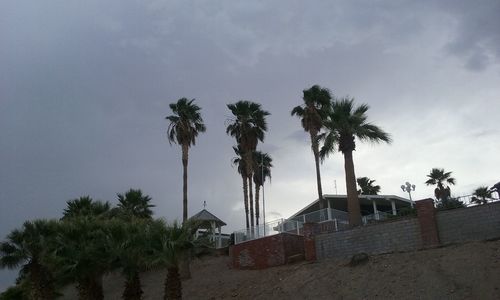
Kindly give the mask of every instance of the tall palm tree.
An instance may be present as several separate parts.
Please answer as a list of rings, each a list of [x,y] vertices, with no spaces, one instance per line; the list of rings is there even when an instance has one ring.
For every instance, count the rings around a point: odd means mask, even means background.
[[[150,229],[154,238],[151,239],[153,253],[151,263],[154,266],[162,266],[167,268],[167,275],[165,279],[164,296],[164,300],[182,299],[182,283],[180,279],[179,269],[180,263],[186,259],[190,252],[195,246],[192,229],[186,221],[181,227],[176,223],[171,225],[167,225],[161,220],[154,221]]]
[[[233,115],[235,117],[227,127],[226,133],[235,138],[238,145],[242,152],[242,156],[245,162],[246,174],[249,188],[247,197],[244,201],[250,203],[250,224],[247,223],[247,228],[254,225],[252,198],[253,153],[259,142],[263,142],[267,127],[266,116],[270,115],[270,113],[262,109],[260,104],[248,101],[241,100],[233,104],[226,105]]]
[[[375,181],[367,177],[359,177],[361,178],[357,178],[357,182],[360,188],[358,191],[358,194],[363,195],[378,195],[379,192],[381,187],[378,185],[373,185]]]
[[[85,196],[72,200],[67,200],[67,206],[64,210],[62,219],[65,220],[78,217],[102,217],[106,215],[110,210],[110,206],[108,202],[95,201],[90,196]]]
[[[151,197],[147,195],[143,195],[140,189],[131,189],[124,194],[117,194],[118,200],[119,201],[118,206],[119,210],[126,216],[138,218],[151,219],[153,214],[151,208],[155,206],[151,204],[150,205]]]
[[[0,268],[16,269],[21,266],[21,273],[25,276],[29,283],[31,298],[34,299],[47,300],[55,298],[55,281],[49,265],[46,262],[51,254],[50,251],[50,245],[55,237],[58,227],[58,221],[36,220],[32,222],[27,220],[23,225],[21,229],[15,229],[7,236],[7,240],[0,244]]]
[[[266,178],[271,179],[271,168],[273,167],[272,163],[272,159],[270,155],[266,153],[262,153],[261,151],[255,151],[253,158],[254,169],[255,171],[253,175],[253,179],[255,186],[255,199],[256,221],[256,226],[259,226],[260,211],[259,200],[260,188],[264,183]]]
[[[241,146],[237,145],[239,146],[233,146],[233,151],[234,151],[236,155],[237,156],[233,158],[231,162],[233,166],[237,166],[237,170],[240,175],[241,175],[243,183],[244,204],[246,223],[246,228],[248,229],[250,225],[249,218],[249,214],[248,191],[248,183],[247,179],[245,161],[242,154]]]
[[[391,143],[390,135],[374,124],[367,122],[367,117],[366,113],[370,107],[364,103],[355,107],[353,98],[341,98],[343,99],[333,101],[331,111],[325,124],[326,133],[324,140],[324,144],[320,152],[320,156],[324,159],[331,153],[335,151],[335,147],[338,146],[338,151],[342,152],[344,156],[344,163],[346,182],[349,219],[350,226],[357,226],[361,225],[361,217],[359,201],[356,186],[356,180],[352,153],[356,148],[355,139],[362,141],[369,141],[373,143],[378,143],[382,142]]]
[[[474,197],[472,197],[472,202],[473,202],[480,204],[485,204],[489,201],[487,200],[492,198],[492,193],[491,188],[490,190],[488,186],[481,186],[477,188],[476,188],[473,193]]]
[[[314,155],[316,174],[317,188],[320,210],[325,207],[324,203],[321,180],[320,168],[319,145],[319,136],[320,132],[324,126],[324,121],[326,120],[330,107],[330,102],[332,98],[328,89],[315,85],[310,88],[303,91],[303,105],[294,107],[291,112],[291,115],[301,118],[301,123],[304,130],[309,133],[311,142],[311,148]]]
[[[455,185],[456,179],[451,176],[452,172],[445,172],[445,170],[441,168],[441,169],[437,168],[433,168],[430,173],[427,177],[430,178],[424,183],[427,185],[436,185],[434,192],[436,199],[445,204],[448,199],[449,199],[451,195],[451,191],[449,185]]]
[[[186,98],[181,98],[175,103],[171,103],[169,106],[172,111],[173,115],[167,116],[166,118],[170,123],[167,131],[169,143],[176,143],[181,146],[182,150],[183,180],[183,222],[186,222],[188,218],[187,178],[188,156],[189,148],[193,145],[195,145],[198,134],[206,131],[206,126],[204,125],[202,117],[200,113],[201,108],[197,105],[193,103],[196,99],[189,100]]]

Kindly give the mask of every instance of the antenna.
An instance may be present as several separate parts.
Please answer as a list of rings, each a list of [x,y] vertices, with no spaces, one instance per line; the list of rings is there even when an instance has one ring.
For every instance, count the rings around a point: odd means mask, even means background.
[[[334,180],[335,194],[337,195],[338,194],[337,189],[337,185],[336,180]]]
[[[204,209],[206,209],[206,205],[207,205],[205,200],[204,202],[203,200],[203,205]]]

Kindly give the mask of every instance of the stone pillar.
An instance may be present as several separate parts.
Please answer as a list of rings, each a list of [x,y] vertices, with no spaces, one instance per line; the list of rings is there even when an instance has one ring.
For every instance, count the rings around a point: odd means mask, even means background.
[[[440,244],[437,224],[436,217],[436,211],[433,199],[428,198],[421,200],[415,202],[416,206],[417,214],[419,222],[423,248],[438,246]]]
[[[304,244],[304,256],[306,261],[315,261],[316,259],[316,251],[314,235],[315,233],[315,229],[316,223],[305,223],[303,224]]]

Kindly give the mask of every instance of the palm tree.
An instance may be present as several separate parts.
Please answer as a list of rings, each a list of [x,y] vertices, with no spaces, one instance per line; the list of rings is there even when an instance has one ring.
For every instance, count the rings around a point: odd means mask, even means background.
[[[247,179],[245,161],[242,156],[242,153],[241,146],[237,145],[239,146],[233,146],[233,151],[235,152],[236,156],[231,161],[231,162],[233,166],[237,166],[237,170],[240,175],[241,175],[243,183],[244,205],[246,221],[246,227],[248,230],[250,224],[249,219],[249,214],[248,191],[248,183]]]
[[[253,179],[255,186],[255,200],[256,222],[256,226],[259,226],[260,209],[259,204],[259,198],[260,188],[264,183],[266,178],[271,179],[271,168],[273,167],[272,163],[272,159],[270,155],[266,153],[263,153],[259,151],[254,151],[253,162],[255,171],[253,175]]]
[[[270,113],[262,109],[260,104],[248,101],[241,100],[233,104],[226,105],[233,115],[234,117],[231,123],[227,126],[226,133],[235,138],[238,145],[242,152],[242,158],[244,159],[245,163],[246,174],[248,182],[248,195],[245,193],[244,201],[250,203],[250,224],[246,223],[247,227],[254,226],[253,209],[252,183],[253,167],[253,152],[255,151],[259,141],[263,142],[267,127],[266,116],[270,115]]]
[[[151,234],[154,238],[149,239],[151,240],[153,252],[151,264],[154,266],[163,266],[167,268],[167,275],[165,279],[164,295],[164,299],[168,300],[175,299],[182,299],[182,283],[180,279],[179,268],[180,261],[185,261],[190,252],[195,246],[192,229],[187,222],[180,226],[176,223],[167,226],[162,220],[158,220],[151,224]]]
[[[62,220],[65,220],[78,217],[102,217],[106,215],[110,210],[110,206],[108,202],[94,201],[90,196],[84,196],[79,198],[72,200],[67,201],[67,206],[64,210]]]
[[[154,207],[154,205],[148,203],[151,201],[151,197],[147,195],[143,195],[141,189],[131,189],[124,194],[117,194],[118,200],[119,202],[118,207],[121,212],[126,216],[138,218],[151,219],[153,214],[152,210],[150,208]]]
[[[77,283],[78,297],[81,300],[103,300],[102,276],[111,269],[111,264],[113,260],[106,243],[108,238],[105,228],[106,222],[94,218],[80,217],[64,221],[59,231],[58,238],[58,243],[55,249],[55,259],[53,263],[57,268],[59,278],[64,278],[65,280]]]
[[[344,165],[345,171],[349,220],[350,226],[357,226],[361,225],[361,217],[359,201],[356,186],[356,180],[352,152],[356,149],[355,138],[361,141],[369,141],[373,143],[378,143],[382,142],[391,143],[390,135],[377,126],[368,122],[366,113],[370,107],[365,104],[355,107],[353,98],[343,98],[332,102],[332,109],[325,124],[326,132],[324,139],[324,144],[320,152],[321,159],[326,158],[329,154],[335,151],[335,146],[338,146],[338,150],[344,154]]]
[[[108,223],[106,227],[106,232],[108,236],[106,243],[107,250],[110,254],[110,257],[114,258],[114,266],[119,267],[125,278],[125,287],[122,295],[122,299],[127,300],[136,300],[140,299],[143,292],[141,283],[139,273],[147,268],[151,253],[148,244],[147,226],[149,226],[148,220],[135,219],[129,222],[124,222],[120,220],[114,220]]]
[[[489,186],[480,186],[474,190],[473,195],[476,197],[472,197],[472,200],[470,201],[480,204],[486,204],[488,201],[488,199],[491,199],[492,195],[492,191],[487,187]]]
[[[360,188],[358,191],[358,194],[363,195],[377,195],[380,191],[380,186],[378,185],[373,185],[375,181],[367,177],[359,177],[361,178],[357,178],[357,182]]]
[[[16,269],[21,266],[20,274],[28,280],[31,299],[54,299],[56,294],[55,291],[55,280],[50,268],[46,262],[51,254],[50,251],[50,245],[55,237],[57,231],[58,225],[57,221],[36,220],[32,222],[27,220],[23,225],[21,230],[15,229],[7,236],[7,240],[0,244],[0,268]]]
[[[175,103],[171,103],[169,106],[173,113],[174,114],[166,117],[166,118],[170,123],[167,131],[169,143],[176,143],[181,146],[182,150],[183,178],[183,222],[187,222],[188,217],[187,181],[188,153],[190,147],[195,144],[198,134],[206,131],[206,126],[204,125],[202,117],[200,113],[201,108],[197,105],[193,103],[196,99],[189,100],[185,98],[181,98]]]
[[[450,176],[452,172],[445,172],[444,169],[433,168],[430,173],[427,177],[430,178],[424,183],[427,185],[435,185],[437,186],[434,192],[436,199],[441,201],[444,206],[451,195],[451,191],[449,185],[455,185],[456,179]],[[447,184],[445,187],[445,183]]]
[[[301,118],[301,123],[304,130],[309,133],[311,142],[311,148],[314,155],[316,172],[317,188],[320,210],[325,207],[324,203],[321,180],[320,168],[319,145],[319,136],[320,132],[324,126],[324,121],[326,120],[330,106],[330,102],[332,98],[328,89],[315,85],[306,90],[303,90],[303,96],[304,104],[293,108],[291,115]]]

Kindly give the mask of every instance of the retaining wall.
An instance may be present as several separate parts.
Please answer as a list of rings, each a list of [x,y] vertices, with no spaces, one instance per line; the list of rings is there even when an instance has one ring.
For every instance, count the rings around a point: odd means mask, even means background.
[[[472,207],[442,211],[436,213],[439,236],[441,244],[459,243],[464,242],[471,241],[492,239],[500,237],[500,202],[485,204]]]
[[[364,252],[370,254],[378,254],[391,252],[406,251],[412,250],[421,247],[422,243],[418,219],[416,218],[407,218],[403,220],[392,221],[360,227],[354,229],[324,234],[315,235],[316,256],[318,260],[329,257],[344,258],[349,257],[357,253]]]

